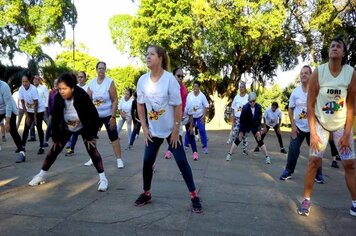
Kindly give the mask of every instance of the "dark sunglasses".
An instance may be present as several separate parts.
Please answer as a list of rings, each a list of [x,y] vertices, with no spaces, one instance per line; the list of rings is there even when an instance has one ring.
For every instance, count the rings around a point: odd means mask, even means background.
[[[176,75],[177,78],[184,78],[184,76],[182,75]]]
[[[249,101],[249,103],[253,103],[257,101],[256,100],[253,100]]]

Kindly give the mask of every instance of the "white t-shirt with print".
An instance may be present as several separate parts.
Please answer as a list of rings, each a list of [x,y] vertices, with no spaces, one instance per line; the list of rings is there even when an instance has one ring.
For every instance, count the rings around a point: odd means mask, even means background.
[[[49,93],[47,88],[43,85],[39,84],[36,88],[38,92],[39,96],[39,107],[41,106],[48,107]]]
[[[245,94],[242,98],[239,93],[234,98],[232,104],[231,103],[231,108],[232,108],[234,112],[234,116],[239,118],[241,114],[242,108],[248,101],[248,94]]]
[[[292,93],[289,100],[289,108],[294,108],[294,120],[295,124],[301,131],[305,132],[309,132],[309,126],[307,116],[307,92],[303,92],[302,86],[298,86],[300,87],[295,88]]]
[[[131,98],[126,101],[124,96],[120,101],[118,105],[118,109],[125,113],[126,118],[127,117],[131,117],[131,109],[133,100]]]
[[[18,90],[14,92],[12,96],[16,103],[17,108],[19,109],[23,109],[21,101],[19,98],[19,92]]]
[[[209,103],[208,102],[205,95],[200,91],[198,95],[197,96],[193,93],[195,92],[193,91],[188,94],[187,99],[186,105],[187,113],[188,115],[192,115],[194,119],[195,118],[199,118],[203,116],[204,114],[204,109],[209,107]]]
[[[102,117],[107,117],[112,115],[112,102],[110,98],[110,94],[109,90],[112,82],[113,82],[111,78],[105,77],[101,84],[98,84],[97,79],[98,78],[94,78],[91,82],[90,81],[89,88],[92,92],[92,99],[95,106],[96,107],[99,114],[99,117],[104,118]]]
[[[150,73],[147,73],[141,76],[137,84],[137,100],[138,104],[146,104],[147,112],[147,116],[149,127],[151,134],[155,137],[163,138],[167,138],[172,132],[175,124],[174,111],[174,106],[181,105],[182,103],[180,92],[180,87],[176,79],[170,72],[164,71],[161,77],[158,81],[154,82],[151,79]],[[182,129],[180,128],[180,136],[182,133]]]
[[[73,103],[73,99],[69,100],[65,100],[64,116],[65,126],[66,129],[72,132],[76,132],[82,129],[83,127],[83,126],[80,120],[77,112],[75,108]]]
[[[273,111],[271,107],[268,107],[265,112],[264,115],[265,121],[267,126],[271,127],[272,128],[278,124],[279,124],[279,120],[282,119],[282,113],[278,107],[273,113]]]
[[[24,100],[27,112],[34,113],[34,100],[38,100],[38,108],[37,112],[44,112],[45,108],[44,104],[41,102],[40,101],[38,92],[35,86],[31,84],[27,90],[22,86],[20,87],[19,92],[19,98],[20,100]]]
[[[86,92],[87,92],[89,85],[90,84],[85,84],[82,86],[81,87],[79,83],[76,85],[81,88]]]

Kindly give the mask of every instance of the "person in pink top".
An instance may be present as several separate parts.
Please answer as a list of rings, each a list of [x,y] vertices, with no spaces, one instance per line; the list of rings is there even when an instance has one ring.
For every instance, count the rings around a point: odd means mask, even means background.
[[[188,89],[184,86],[183,82],[184,74],[183,76],[183,71],[182,69],[177,67],[177,68],[173,69],[172,73],[177,80],[180,86],[180,91],[182,102],[182,124],[185,125],[186,129],[186,136],[188,139],[192,149],[193,153],[193,158],[194,160],[198,160],[198,155],[196,142],[194,136],[194,129],[192,116],[188,116],[185,110],[188,93]],[[168,147],[165,156],[166,160],[171,158],[171,152]]]

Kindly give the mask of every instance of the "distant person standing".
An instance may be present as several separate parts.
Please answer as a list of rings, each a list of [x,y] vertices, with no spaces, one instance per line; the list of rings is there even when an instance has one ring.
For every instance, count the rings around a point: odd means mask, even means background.
[[[288,154],[287,161],[285,169],[280,177],[280,180],[287,180],[292,178],[292,174],[294,173],[300,153],[300,149],[302,144],[305,139],[309,147],[310,144],[310,132],[309,125],[307,117],[308,111],[307,104],[307,100],[309,85],[309,81],[312,74],[312,70],[310,66],[306,65],[301,68],[300,74],[300,79],[301,85],[297,87],[293,90],[289,100],[288,112],[291,125],[291,135]],[[324,183],[324,179],[322,173],[322,169],[321,165],[315,176],[315,181],[320,184]]]
[[[259,148],[265,156],[265,164],[271,164],[271,160],[267,153],[267,149],[262,139],[262,128],[261,124],[262,116],[262,108],[260,104],[256,103],[256,97],[257,99],[256,93],[252,92],[248,96],[248,103],[243,106],[240,117],[239,136],[235,138],[235,140],[230,149],[226,157],[226,161],[231,161],[231,156],[238,146],[242,141],[247,132],[251,132],[253,135],[257,143]]]
[[[14,95],[12,95],[19,113],[17,123],[17,129],[19,128],[24,114],[24,112],[21,101],[19,98],[19,91],[18,89],[12,94]]]
[[[95,106],[99,114],[99,127],[104,124],[108,134],[109,138],[112,143],[113,150],[116,158],[117,164],[118,169],[124,168],[124,163],[121,157],[121,148],[118,135],[116,121],[116,116],[118,101],[116,89],[114,81],[106,76],[106,63],[101,61],[97,63],[96,68],[98,76],[90,81],[89,87],[87,91],[89,95],[92,99]],[[91,159],[83,165],[89,166],[93,164]]]
[[[321,165],[323,155],[329,140],[329,136],[332,135],[340,156],[345,172],[345,181],[351,196],[351,203],[350,214],[356,217],[356,163],[352,128],[354,116],[354,109],[356,93],[356,73],[353,67],[346,65],[347,53],[347,47],[341,37],[335,37],[331,41],[328,53],[329,57],[329,61],[315,69],[312,75],[309,87],[308,100],[308,117],[310,129],[310,156],[304,182],[304,199],[298,210],[299,215],[309,216],[311,205],[311,195],[313,188],[315,174],[317,170]]]
[[[191,195],[192,211],[198,213],[202,212],[202,208],[199,197],[197,195],[192,173],[191,169],[186,157],[182,144],[181,133],[182,133],[181,126],[181,102],[180,87],[177,81],[171,73],[167,72],[168,62],[168,57],[165,50],[161,47],[156,45],[152,45],[147,48],[146,64],[151,71],[141,76],[137,84],[137,103],[138,111],[144,135],[145,147],[143,162],[143,188],[144,192],[139,196],[135,202],[135,206],[142,206],[151,202],[151,185],[153,174],[153,166],[157,157],[158,151],[165,138],[169,142],[169,146]],[[146,123],[144,104],[147,106],[148,127]]]
[[[85,147],[99,175],[99,184],[98,191],[105,192],[108,187],[108,181],[105,175],[102,159],[97,149],[96,141],[94,138],[99,122],[98,113],[87,93],[76,85],[76,78],[74,74],[70,73],[63,73],[58,79],[59,94],[56,94],[54,108],[52,116],[53,126],[53,144],[44,161],[40,172],[36,175],[33,178],[29,183],[30,186],[34,186],[45,183],[50,168],[56,160],[57,157],[63,149],[65,144],[71,136],[73,132],[79,132],[83,138]]]
[[[25,161],[25,150],[22,145],[22,141],[20,136],[18,133],[16,125],[16,116],[18,113],[18,111],[16,107],[16,103],[13,98],[11,94],[11,91],[9,85],[5,82],[0,80],[0,120],[4,120],[5,117],[5,130],[10,133],[17,147],[17,151],[19,152],[19,158],[20,162],[16,162],[19,163]]]
[[[242,109],[243,106],[248,103],[248,95],[246,91],[246,86],[245,82],[240,82],[239,87],[239,92],[234,98],[231,105],[232,112],[231,115],[231,120],[232,126],[228,141],[227,142],[228,144],[232,144],[238,135],[238,132],[240,124],[240,117]],[[247,138],[247,136],[243,136],[243,153],[248,156],[247,147],[248,143]]]
[[[126,122],[127,127],[128,143],[128,147],[130,144],[131,132],[132,132],[131,128],[132,122],[131,111],[133,99],[132,101],[132,90],[131,88],[127,88],[125,91],[125,94],[121,99],[118,106],[118,109],[120,113],[120,115],[117,126],[118,134],[119,136],[124,123]]]
[[[22,85],[19,90],[19,97],[21,100],[25,115],[26,115],[25,123],[25,127],[23,133],[22,139],[23,147],[25,147],[31,125],[33,122],[37,129],[39,137],[40,143],[40,147],[37,154],[44,154],[44,133],[42,127],[42,123],[44,115],[45,107],[44,101],[39,97],[38,91],[35,86],[30,83],[30,75],[26,71],[22,77]]]
[[[207,109],[209,108],[209,104],[207,99],[205,95],[200,91],[200,82],[198,81],[194,81],[193,90],[193,91],[188,94],[187,99],[186,105],[187,113],[188,115],[193,117],[193,125],[197,127],[199,131],[201,139],[203,151],[204,154],[208,154],[207,137],[205,126]],[[187,136],[186,136],[184,144],[185,147],[189,146],[188,145],[189,140]]]
[[[282,120],[282,113],[279,108],[279,106],[277,102],[273,102],[271,106],[272,107],[267,108],[264,114],[263,121],[264,119],[264,131],[262,135],[262,140],[264,140],[264,138],[268,132],[270,128],[273,128],[277,136],[280,147],[280,152],[284,154],[286,154],[287,153],[283,145],[283,142],[281,134],[280,127]],[[260,150],[257,146],[255,149],[256,152]]]

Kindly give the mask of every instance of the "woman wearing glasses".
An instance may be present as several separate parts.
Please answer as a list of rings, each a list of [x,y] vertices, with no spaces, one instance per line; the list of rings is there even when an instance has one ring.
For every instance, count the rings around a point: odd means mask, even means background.
[[[248,104],[244,105],[241,112],[240,121],[239,136],[235,138],[234,142],[231,147],[229,152],[226,157],[226,161],[231,161],[231,156],[233,152],[242,141],[246,133],[251,132],[253,134],[258,146],[265,157],[265,164],[271,164],[271,160],[267,153],[266,145],[264,143],[262,139],[261,123],[262,117],[262,110],[261,106],[256,101],[256,94],[252,91],[248,96]]]

